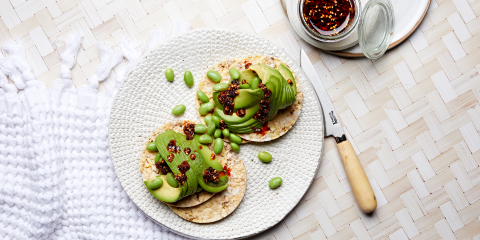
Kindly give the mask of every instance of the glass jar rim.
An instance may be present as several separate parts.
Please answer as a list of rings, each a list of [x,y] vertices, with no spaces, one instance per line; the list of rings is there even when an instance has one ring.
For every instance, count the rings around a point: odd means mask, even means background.
[[[333,36],[331,36],[323,35],[315,31],[311,28],[309,27],[307,23],[303,17],[304,12],[303,11],[303,6],[306,0],[300,0],[299,3],[299,15],[302,22],[302,24],[303,28],[308,35],[313,38],[319,41],[324,42],[337,42],[342,40],[346,38],[351,34],[353,33],[359,22],[362,13],[361,4],[359,0],[352,0],[355,7],[355,15],[352,23],[347,27],[346,31],[344,31],[337,35]]]

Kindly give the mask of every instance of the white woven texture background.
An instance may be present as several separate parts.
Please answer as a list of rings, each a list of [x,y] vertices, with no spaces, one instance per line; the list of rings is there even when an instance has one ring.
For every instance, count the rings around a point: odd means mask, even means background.
[[[424,21],[409,39],[377,61],[339,58],[310,47],[293,32],[279,0],[24,0],[0,0],[0,42],[20,36],[26,48],[26,58],[38,80],[50,87],[59,74],[60,60],[51,42],[54,38],[65,39],[70,32],[78,31],[85,35],[77,60],[72,70],[72,80],[75,86],[83,85],[95,71],[100,59],[95,42],[105,40],[117,43],[124,35],[139,41],[146,41],[152,29],[159,29],[169,33],[173,21],[180,20],[191,22],[193,28],[218,27],[241,30],[262,36],[284,50],[298,63],[300,48],[304,48],[317,69],[345,129],[356,150],[379,199],[379,207],[372,216],[363,215],[356,206],[332,139],[326,138],[323,159],[312,186],[302,201],[283,222],[257,237],[261,239],[378,239],[478,239],[480,232],[480,137],[478,133],[480,129],[480,0],[433,0]],[[11,181],[10,187],[2,186],[2,193],[15,191],[31,198],[38,197],[15,185],[31,172],[23,169],[34,168],[27,160],[10,161],[10,157],[2,160],[2,182]],[[104,209],[118,210],[115,206],[125,206],[124,210],[109,215],[109,221],[117,221],[118,225],[108,225],[114,232],[142,234],[131,228],[139,220],[126,213],[130,205],[119,203],[123,196],[120,189],[114,188],[118,195],[107,195],[112,204]],[[30,229],[31,223],[20,218],[22,210],[38,207],[24,202],[19,198],[2,205],[1,211],[12,209],[9,214],[20,220],[7,222],[8,229]],[[73,239],[95,239],[89,228],[81,224],[87,220],[78,206],[72,206],[78,217],[70,227],[80,234]],[[9,139],[17,136],[16,131],[26,131],[21,123],[22,117],[3,119],[1,125],[16,118],[19,125],[7,125]],[[125,66],[126,61],[120,63],[106,80],[99,85],[99,92],[105,92],[114,80],[116,73]],[[25,152],[14,148],[17,143],[1,136],[5,149],[19,156]],[[69,189],[80,202],[84,187],[72,189],[70,184]],[[78,179],[89,174],[86,169],[82,175],[71,176]],[[156,225],[147,225],[139,225],[149,231]],[[18,222],[27,228],[11,227]],[[29,149],[27,144],[20,140],[23,149]],[[12,202],[20,203],[17,208],[11,207]],[[111,165],[105,157],[100,162]],[[85,161],[83,169],[91,166]],[[23,174],[16,176],[17,171]]]

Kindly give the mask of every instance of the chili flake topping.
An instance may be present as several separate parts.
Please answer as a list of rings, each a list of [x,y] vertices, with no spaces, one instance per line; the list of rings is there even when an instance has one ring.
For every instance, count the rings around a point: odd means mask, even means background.
[[[181,151],[181,150],[180,146],[176,146],[176,141],[174,140],[170,140],[170,141],[167,145],[167,151],[171,153],[180,153]]]
[[[183,174],[189,170],[190,168],[190,166],[188,162],[187,161],[183,161],[180,165],[177,166],[180,172]]]
[[[204,178],[205,182],[209,182],[218,183],[219,181],[219,172],[211,167],[210,167],[206,169],[203,175],[203,180]]]
[[[190,157],[190,158],[192,161],[196,159],[196,155],[195,154],[191,154]]]
[[[187,179],[187,176],[184,174],[177,174],[176,173],[175,178],[178,182],[179,184],[183,186]]]
[[[185,154],[188,155],[191,153],[191,149],[189,148],[185,148],[184,151]]]
[[[245,109],[241,108],[242,109],[238,109],[236,112],[236,115],[239,117],[244,117],[246,113]]]
[[[234,104],[234,99],[239,93],[238,88],[239,90],[239,84],[238,80],[232,80],[231,84],[230,85],[227,90],[222,91],[218,96],[218,99],[220,103],[224,108],[223,112],[227,115],[231,115],[233,114]]]
[[[195,126],[195,124],[187,122],[187,123],[184,124],[183,129],[184,134],[185,133],[187,141],[188,140],[192,140],[195,134],[194,128]]]
[[[349,27],[353,22],[355,14],[355,6],[352,0],[306,0],[303,6],[303,17],[308,26],[316,32],[323,35],[329,36],[333,36],[338,34]]]
[[[174,154],[172,153],[171,153],[167,156],[167,160],[170,162],[172,162],[174,158]]]
[[[171,170],[167,164],[166,163],[164,159],[162,158],[160,161],[155,163],[156,168],[158,169],[159,173],[163,173],[161,174],[165,175],[169,172],[171,172]]]

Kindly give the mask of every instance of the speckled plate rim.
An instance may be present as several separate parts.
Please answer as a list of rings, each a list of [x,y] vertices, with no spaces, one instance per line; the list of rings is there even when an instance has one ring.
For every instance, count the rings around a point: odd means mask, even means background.
[[[285,53],[286,57],[291,59],[293,63],[298,67],[299,71],[298,75],[303,75],[308,80],[305,87],[311,87],[316,99],[318,100],[317,105],[320,109],[321,129],[322,134],[319,136],[321,143],[320,156],[318,156],[317,167],[316,165],[315,173],[317,172],[321,164],[324,147],[324,135],[325,131],[323,109],[320,100],[317,95],[310,80],[300,66],[286,53]],[[214,29],[217,29],[233,33],[239,33],[249,35],[266,41],[279,50],[284,52],[286,52],[276,46],[269,40],[258,35],[243,31],[224,28],[198,28],[176,36],[169,39],[155,46],[148,52],[143,55],[141,59],[131,70],[127,75],[126,80],[128,76],[137,66],[143,59],[143,57],[151,53],[153,49],[155,49],[164,44],[169,43],[172,39],[179,38],[194,31],[202,31]],[[298,205],[301,202],[313,183],[316,174],[314,174],[305,191],[295,204],[288,210],[284,216],[275,223],[266,227],[260,231],[253,234],[231,239],[246,239],[256,235],[258,235],[274,227],[283,221]],[[136,202],[131,199],[129,194],[126,192],[127,195],[137,208],[143,212],[149,219],[167,229],[170,231],[182,236],[190,238],[199,239],[211,240],[216,238],[201,238],[189,235],[180,231],[175,230],[159,222],[145,212]],[[109,154],[111,158],[115,173],[118,176],[117,166],[115,164],[113,160],[111,138],[110,129],[111,131],[112,112],[111,110],[109,118],[109,125],[107,133],[108,135],[108,144]],[[112,108],[117,104],[117,97],[116,95],[112,103]],[[124,183],[118,178],[121,185],[125,190]],[[141,178],[140,168],[137,175]],[[301,111],[300,115],[305,114],[305,111]],[[119,87],[119,91],[122,88],[123,84]],[[245,200],[243,198],[240,204]]]

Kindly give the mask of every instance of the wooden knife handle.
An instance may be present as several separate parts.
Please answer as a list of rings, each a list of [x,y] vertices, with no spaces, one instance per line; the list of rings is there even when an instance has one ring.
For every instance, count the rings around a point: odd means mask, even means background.
[[[336,138],[337,142],[337,148],[343,165],[357,203],[362,211],[366,213],[370,213],[374,211],[377,207],[377,203],[376,198],[370,183],[360,162],[349,140],[348,140],[343,137],[343,139]]]

